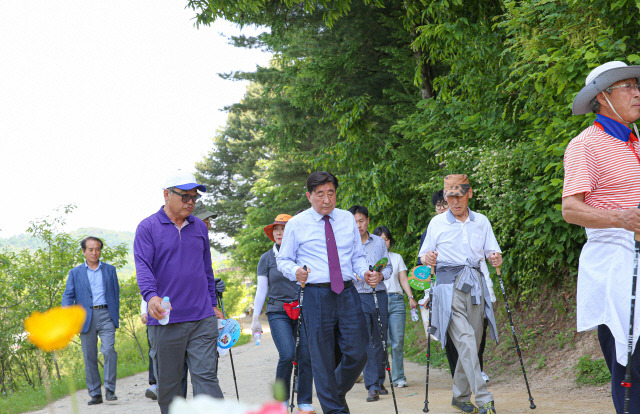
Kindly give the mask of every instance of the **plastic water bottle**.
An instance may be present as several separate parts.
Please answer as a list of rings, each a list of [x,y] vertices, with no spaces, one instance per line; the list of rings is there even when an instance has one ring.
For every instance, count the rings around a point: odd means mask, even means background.
[[[252,336],[254,336],[255,346],[260,345],[261,339],[261,332],[257,332]]]
[[[411,311],[411,320],[415,322],[419,320],[419,316],[417,310],[418,309],[412,308]]]
[[[160,325],[164,325],[168,324],[169,320],[170,312],[171,308],[171,304],[168,296],[164,296],[162,303],[161,301],[161,306],[164,310],[164,318],[158,320]]]

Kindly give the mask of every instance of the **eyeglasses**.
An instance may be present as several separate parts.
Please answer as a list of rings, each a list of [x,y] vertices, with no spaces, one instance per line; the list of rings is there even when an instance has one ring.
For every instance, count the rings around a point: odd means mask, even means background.
[[[621,88],[625,88],[628,91],[632,91],[635,89],[640,91],[640,85],[636,83],[637,84],[624,84],[607,88],[606,89],[610,94],[613,89]]]
[[[202,195],[198,194],[193,195],[181,193],[176,191],[172,188],[169,188],[169,191],[180,196],[183,203],[187,203],[193,199],[194,203],[199,199],[200,199]]]
[[[448,203],[444,202],[442,203],[437,203],[435,206],[435,208],[440,210],[441,209],[447,209],[448,207]]]

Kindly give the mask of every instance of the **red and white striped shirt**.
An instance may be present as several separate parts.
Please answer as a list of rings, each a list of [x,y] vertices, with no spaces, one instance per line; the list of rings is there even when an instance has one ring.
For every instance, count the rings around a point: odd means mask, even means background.
[[[640,149],[637,140],[629,144],[608,134],[598,125],[593,125],[586,129],[579,135],[571,140],[564,155],[564,164],[565,174],[562,198],[584,193],[584,203],[592,207],[602,209],[623,209],[636,208],[640,202]]]

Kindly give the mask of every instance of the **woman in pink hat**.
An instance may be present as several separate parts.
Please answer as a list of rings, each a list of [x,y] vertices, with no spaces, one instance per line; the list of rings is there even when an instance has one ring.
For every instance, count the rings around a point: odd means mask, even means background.
[[[257,269],[257,288],[254,300],[254,313],[251,327],[253,335],[262,331],[259,319],[267,295],[267,315],[272,337],[279,353],[279,358],[276,373],[276,379],[284,382],[288,397],[290,393],[290,386],[298,327],[297,302],[299,295],[299,285],[285,277],[277,268],[276,259],[283,238],[285,225],[292,216],[285,214],[279,214],[272,223],[263,228],[268,238],[274,242],[274,246],[261,256]],[[309,351],[304,326],[300,331],[300,340],[298,352],[298,377],[297,400],[299,413],[311,413],[315,410],[311,407],[312,397],[312,385],[313,381]],[[289,406],[287,401],[284,406]]]

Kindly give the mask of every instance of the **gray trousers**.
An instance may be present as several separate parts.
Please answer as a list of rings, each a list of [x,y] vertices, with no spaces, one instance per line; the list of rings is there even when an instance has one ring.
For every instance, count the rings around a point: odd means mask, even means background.
[[[466,293],[454,288],[451,306],[452,310],[448,333],[458,352],[458,359],[453,380],[453,397],[459,401],[470,401],[472,391],[477,405],[481,406],[493,400],[493,395],[487,391],[486,383],[482,377],[478,356],[478,352],[484,329],[484,297],[479,305],[473,305],[470,293]]]
[[[194,396],[200,394],[206,394],[216,398],[223,398],[217,375],[217,365],[218,361],[217,348],[218,328],[216,315],[198,321],[152,326],[148,327],[149,340],[152,348],[150,352],[154,359],[154,366],[158,388],[158,403],[162,414],[167,414],[169,405],[175,396],[182,396],[182,380],[185,361],[186,356],[191,375]]]
[[[92,317],[89,329],[86,333],[80,335],[85,367],[85,375],[88,392],[91,397],[101,395],[101,380],[98,368],[97,339],[100,335],[101,346],[100,350],[104,356],[104,377],[105,389],[115,393],[117,369],[117,353],[115,349],[115,326],[107,309],[92,309]]]

